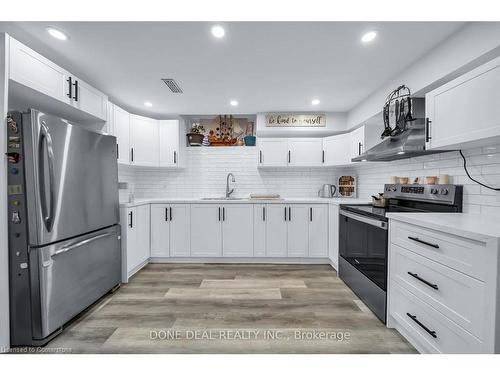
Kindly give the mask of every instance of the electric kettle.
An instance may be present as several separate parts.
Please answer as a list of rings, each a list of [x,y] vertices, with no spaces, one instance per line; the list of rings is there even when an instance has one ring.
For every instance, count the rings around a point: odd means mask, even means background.
[[[337,188],[335,185],[331,184],[324,184],[320,190],[318,192],[318,196],[322,198],[331,198],[335,197],[337,192]]]

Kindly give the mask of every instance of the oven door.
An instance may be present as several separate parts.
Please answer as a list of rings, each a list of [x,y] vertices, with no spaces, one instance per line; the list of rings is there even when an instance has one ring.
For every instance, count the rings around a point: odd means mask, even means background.
[[[387,291],[387,264],[388,242],[388,222],[348,211],[341,209],[339,219],[339,252],[341,257],[353,267],[360,272],[381,289]]]

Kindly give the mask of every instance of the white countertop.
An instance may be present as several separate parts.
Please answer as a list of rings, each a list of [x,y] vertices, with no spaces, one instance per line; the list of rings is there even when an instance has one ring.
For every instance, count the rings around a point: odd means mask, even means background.
[[[132,207],[147,204],[179,203],[194,204],[192,203],[201,204],[199,203],[208,204],[236,204],[240,203],[251,204],[281,204],[288,203],[301,204],[299,203],[308,204],[331,204],[335,205],[344,204],[364,204],[371,203],[371,200],[367,199],[351,198],[293,198],[271,199],[267,200],[263,199],[247,199],[249,198],[226,200],[222,199],[220,200],[196,198],[141,198],[135,199],[133,203],[124,202],[120,202],[120,207]]]
[[[500,216],[460,213],[387,213],[387,218],[411,224],[423,226],[432,229],[452,234],[457,236],[464,237],[480,241],[483,241],[494,238],[496,239],[500,238]]]

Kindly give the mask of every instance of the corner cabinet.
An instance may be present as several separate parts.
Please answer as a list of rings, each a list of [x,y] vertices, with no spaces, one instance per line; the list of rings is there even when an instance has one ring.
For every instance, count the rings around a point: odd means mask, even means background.
[[[130,164],[130,114],[126,111],[116,105],[112,105],[112,117],[113,129],[112,134],[116,137],[117,141],[117,155],[118,163],[123,164]]]
[[[500,58],[497,58],[461,76],[426,94],[426,115],[427,119],[426,130],[427,142],[425,146],[429,149],[459,149],[466,146],[472,147],[498,143],[500,139],[500,93],[498,89],[500,82]]]
[[[323,163],[323,159],[322,138],[290,138],[288,141],[288,166],[321,166]]]
[[[106,95],[30,48],[11,37],[9,39],[9,79],[29,89],[45,95],[49,100],[51,104],[55,103],[68,105],[65,109],[73,108],[100,120],[106,121],[107,117],[107,106],[108,100]]]
[[[347,132],[346,134],[335,135],[323,139],[323,143],[324,163],[325,166],[333,166],[346,165],[350,164],[349,153],[349,146],[350,136]]]

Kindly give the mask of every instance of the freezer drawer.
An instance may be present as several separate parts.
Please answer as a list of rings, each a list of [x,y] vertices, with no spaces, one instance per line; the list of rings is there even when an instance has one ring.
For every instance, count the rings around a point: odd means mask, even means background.
[[[94,302],[115,286],[120,283],[121,258],[120,241],[120,228],[118,225],[66,241],[40,248],[30,249],[30,256],[33,332],[34,339],[42,339],[57,329]]]

